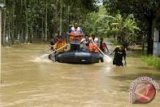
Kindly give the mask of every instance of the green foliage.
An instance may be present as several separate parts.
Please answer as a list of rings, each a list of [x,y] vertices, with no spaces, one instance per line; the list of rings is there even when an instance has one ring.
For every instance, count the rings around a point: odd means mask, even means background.
[[[3,43],[7,40],[4,39],[7,37],[14,42],[15,39],[20,38],[20,41],[23,42],[28,41],[26,42],[31,42],[31,40],[35,38],[36,39],[46,40],[47,38],[51,37],[51,35],[57,32],[60,32],[60,19],[62,19],[62,32],[66,33],[68,27],[71,23],[77,21],[75,22],[81,23],[85,18],[86,14],[93,11],[97,11],[97,9],[96,0],[46,0],[4,0],[4,1],[6,5],[4,10],[3,8],[3,33],[2,37],[4,42]],[[61,11],[62,8],[62,13]]]
[[[119,36],[124,40],[128,40],[132,39],[132,36],[135,36],[135,31],[139,30],[132,14],[127,16],[126,18],[121,15],[122,14],[117,14],[113,15],[109,14],[106,9],[102,6],[99,8],[99,12],[93,12],[88,15],[86,20],[83,25],[86,30],[86,32],[88,32],[92,34],[94,33],[95,34],[99,34],[97,35],[106,37],[111,36]]]
[[[155,67],[159,69],[160,69],[160,58],[158,57],[148,56],[146,56],[142,58],[147,64]]]
[[[160,14],[160,1],[158,0],[104,0],[104,6],[108,9],[110,13],[117,13],[119,11],[125,17],[129,14],[133,14],[136,19],[136,21],[138,24],[139,28],[141,28],[141,35],[146,35],[147,33],[147,52],[148,54],[152,54],[153,50],[153,28],[155,27],[160,28],[160,20],[159,22]]]

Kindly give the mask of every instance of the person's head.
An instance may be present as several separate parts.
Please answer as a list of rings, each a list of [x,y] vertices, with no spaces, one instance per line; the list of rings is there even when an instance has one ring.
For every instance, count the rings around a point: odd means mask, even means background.
[[[88,40],[90,42],[94,41],[93,40],[92,37],[89,37]]]
[[[89,35],[87,34],[85,34],[85,37],[89,37]]]
[[[86,34],[85,37],[87,40],[89,37],[89,35]]]
[[[119,50],[120,49],[120,45],[117,45],[115,49]]]
[[[122,44],[120,47],[120,49],[125,49],[124,45]]]
[[[92,33],[92,39],[96,38],[95,37],[94,33],[93,35]]]
[[[63,40],[62,36],[58,36],[58,41],[62,41]]]
[[[77,28],[78,26],[78,24],[76,23],[74,23],[74,27]]]
[[[100,40],[102,43],[104,39],[102,38],[100,38]]]

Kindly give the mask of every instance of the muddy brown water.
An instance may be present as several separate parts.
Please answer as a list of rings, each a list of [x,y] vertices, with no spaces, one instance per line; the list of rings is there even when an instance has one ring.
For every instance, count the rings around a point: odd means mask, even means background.
[[[123,67],[116,67],[111,64],[106,63],[90,64],[85,65],[77,64],[64,64],[56,62],[48,61],[47,56],[48,48],[46,44],[27,44],[23,45],[19,45],[10,47],[2,47],[1,81],[0,90],[0,107],[160,107],[160,91],[157,91],[157,94],[155,98],[151,103],[143,105],[141,104],[129,104],[129,87],[132,81],[138,77],[143,76],[147,76],[151,77],[157,81],[160,81],[160,71],[146,65],[139,57],[130,55],[127,59],[127,66],[122,68]],[[127,53],[130,54],[130,52]]]

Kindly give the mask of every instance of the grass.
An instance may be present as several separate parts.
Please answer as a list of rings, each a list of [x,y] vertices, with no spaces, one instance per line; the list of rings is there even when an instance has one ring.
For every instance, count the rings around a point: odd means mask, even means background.
[[[149,56],[143,56],[142,58],[144,62],[145,62],[149,65],[154,67],[158,69],[160,69],[160,58],[159,57]]]

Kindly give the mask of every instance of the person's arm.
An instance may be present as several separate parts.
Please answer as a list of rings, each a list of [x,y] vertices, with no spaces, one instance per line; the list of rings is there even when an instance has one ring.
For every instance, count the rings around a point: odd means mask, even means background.
[[[106,49],[109,54],[110,52],[105,42],[104,44]]]
[[[118,49],[116,48],[113,50],[114,51],[110,53],[111,56],[114,52],[115,54],[115,51]]]

